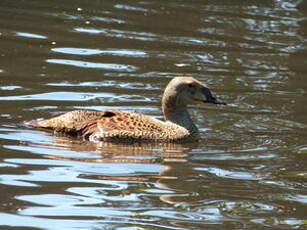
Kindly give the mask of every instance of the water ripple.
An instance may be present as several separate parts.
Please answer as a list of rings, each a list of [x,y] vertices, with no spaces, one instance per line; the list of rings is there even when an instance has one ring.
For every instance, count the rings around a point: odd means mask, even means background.
[[[104,93],[87,93],[67,92],[49,92],[51,93],[34,94],[30,95],[10,96],[1,96],[0,99],[4,101],[15,100],[15,101],[22,100],[26,101],[31,100],[40,100],[69,101],[87,101],[98,98],[113,98],[115,94],[106,92]]]
[[[17,32],[16,35],[22,37],[32,38],[39,39],[47,39],[47,37],[43,35],[36,34],[24,32]]]
[[[119,50],[114,49],[102,50],[96,49],[76,48],[72,48],[64,47],[62,48],[52,48],[51,50],[54,52],[69,54],[80,55],[96,55],[100,54],[107,55],[121,56],[128,57],[143,57],[141,58],[147,57],[147,56],[146,52],[139,50],[129,50],[125,49]],[[94,67],[92,68],[96,68],[98,67]]]
[[[124,72],[122,71],[129,72],[133,72],[137,70],[138,68],[134,66],[130,65],[117,64],[105,63],[98,63],[82,61],[75,60],[61,59],[47,59],[46,62],[49,63],[57,64],[66,65],[84,68],[88,68],[101,69],[115,71],[119,71]]]
[[[82,33],[97,34],[102,34],[107,37],[111,37],[128,39],[132,39],[148,41],[152,41],[156,40],[156,35],[152,33],[142,32],[126,31],[114,29],[100,29],[92,28],[76,27],[78,28],[74,28],[74,31]]]
[[[96,16],[91,18],[93,19],[91,20],[105,22],[110,23],[114,23],[121,24],[125,23],[125,20],[118,19],[114,18],[106,17]]]
[[[113,6],[115,7],[113,8],[115,8],[131,11],[135,11],[146,12],[149,10],[144,8],[138,7],[136,7],[123,4],[117,4]]]

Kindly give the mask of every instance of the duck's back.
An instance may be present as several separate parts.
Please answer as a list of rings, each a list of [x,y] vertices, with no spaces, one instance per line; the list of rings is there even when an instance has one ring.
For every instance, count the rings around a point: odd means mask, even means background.
[[[165,122],[149,116],[137,113],[129,112],[124,112],[116,110],[99,111],[87,110],[75,110],[50,119],[30,122],[31,125],[36,127],[49,129],[73,135],[78,135],[91,140],[100,141],[123,141],[127,142],[140,141],[164,141],[168,142],[175,141],[187,138],[190,134],[186,129],[171,122]]]

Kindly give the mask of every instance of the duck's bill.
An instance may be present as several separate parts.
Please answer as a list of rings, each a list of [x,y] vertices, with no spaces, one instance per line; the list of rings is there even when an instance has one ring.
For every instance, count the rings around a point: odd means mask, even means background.
[[[209,98],[203,102],[208,103],[218,104],[227,105],[225,102],[219,100],[214,97],[211,97]]]
[[[209,89],[205,87],[204,88],[203,86],[202,91],[206,98],[206,100],[202,101],[206,103],[221,104],[226,105],[226,103],[219,100],[214,97]]]

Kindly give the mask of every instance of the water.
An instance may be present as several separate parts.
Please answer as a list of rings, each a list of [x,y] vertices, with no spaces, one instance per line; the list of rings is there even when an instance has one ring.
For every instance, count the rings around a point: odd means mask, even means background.
[[[242,1],[101,1],[1,0],[0,29],[0,148],[1,156],[0,169],[1,197],[0,224],[6,229],[239,229],[307,229],[307,175],[306,168],[307,138],[306,73],[307,3],[287,0]],[[164,87],[173,76],[190,75],[206,83],[219,98],[227,102],[227,106],[202,105],[191,107],[191,114],[202,132],[198,143],[176,144],[143,144],[131,145],[92,143],[25,127],[22,121],[46,117],[75,109],[118,109],[138,112],[161,118],[160,101]]]

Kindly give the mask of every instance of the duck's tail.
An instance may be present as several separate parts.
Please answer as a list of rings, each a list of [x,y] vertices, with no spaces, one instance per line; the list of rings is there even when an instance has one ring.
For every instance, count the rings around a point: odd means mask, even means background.
[[[37,127],[35,128],[41,127],[38,122],[39,121],[33,120],[28,120],[30,121],[25,121],[24,124],[29,127],[35,127],[33,128]]]

